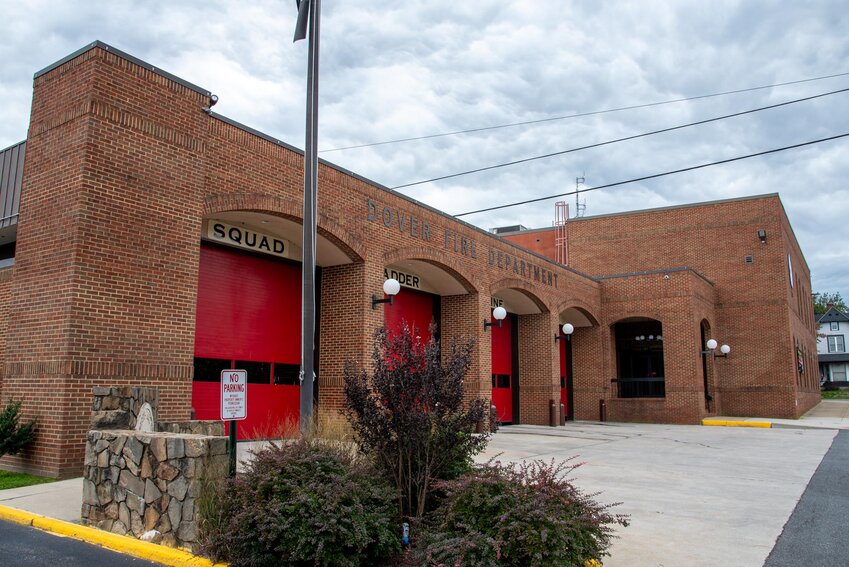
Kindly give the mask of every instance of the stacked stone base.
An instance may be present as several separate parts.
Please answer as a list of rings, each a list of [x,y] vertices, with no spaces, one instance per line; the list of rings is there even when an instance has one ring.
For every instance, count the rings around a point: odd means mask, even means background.
[[[228,462],[227,437],[179,433],[155,432],[151,433],[122,430],[88,431],[86,450],[82,513],[82,522],[111,532],[138,537],[154,529],[161,534],[161,542],[166,545],[196,549],[198,536],[198,499],[202,494],[203,488],[226,477]]]

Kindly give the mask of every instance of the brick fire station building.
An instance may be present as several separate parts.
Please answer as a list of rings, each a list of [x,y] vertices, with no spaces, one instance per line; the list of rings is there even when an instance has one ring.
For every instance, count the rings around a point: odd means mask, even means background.
[[[211,111],[211,93],[97,41],[36,74],[28,139],[0,155],[0,400],[24,399],[24,418],[39,417],[38,441],[23,456],[3,458],[2,467],[64,477],[81,471],[93,386],[144,385],[160,388],[160,419],[218,419],[219,372],[227,367],[248,369],[248,420],[240,430],[246,437],[270,436],[284,419],[298,417],[300,330],[300,279],[303,158],[301,151]],[[608,420],[692,423],[714,414],[796,417],[818,402],[815,329],[810,298],[810,274],[777,194],[572,220],[562,227],[494,235],[323,161],[319,167],[317,383],[317,412],[334,412],[342,406],[342,372],[346,359],[369,362],[374,329],[410,321],[426,339],[429,321],[436,321],[440,341],[467,335],[477,340],[467,386],[471,394],[492,399],[503,422],[549,424],[551,404],[563,402],[569,419],[596,420],[603,400]],[[392,305],[371,305],[387,276],[403,284]],[[732,346],[727,358],[703,352],[708,338]],[[483,327],[496,304],[509,312],[501,327]],[[560,327],[568,321],[576,330],[567,340]]]

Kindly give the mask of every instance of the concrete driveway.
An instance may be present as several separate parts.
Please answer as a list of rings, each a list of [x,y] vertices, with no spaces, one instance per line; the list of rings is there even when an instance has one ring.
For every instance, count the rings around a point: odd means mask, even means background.
[[[605,567],[739,567],[762,566],[816,469],[837,433],[831,429],[766,429],[611,423],[573,422],[564,427],[508,426],[497,433],[479,462],[500,454],[501,461],[565,459],[576,455],[585,464],[572,474],[577,486],[587,492],[602,492],[596,499],[602,503],[623,502],[614,511],[631,515],[631,526],[616,530],[620,537],[612,544],[611,556],[604,560]]]

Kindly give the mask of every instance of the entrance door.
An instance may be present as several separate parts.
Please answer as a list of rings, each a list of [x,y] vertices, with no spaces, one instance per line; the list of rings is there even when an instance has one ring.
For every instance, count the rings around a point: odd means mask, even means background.
[[[238,425],[237,432],[240,439],[278,437],[299,420],[299,390],[301,287],[301,270],[299,265],[257,255],[241,253],[225,247],[203,244],[201,248],[195,338],[195,373],[192,391],[192,403],[198,419],[220,420],[220,370],[231,368],[244,369],[248,372],[247,418]]]
[[[509,316],[502,321],[501,327],[495,326],[488,328],[491,333],[492,369],[492,403],[496,406],[497,419],[503,423],[513,423],[513,378],[512,317]]]
[[[438,296],[428,293],[406,288],[402,288],[401,292],[394,296],[392,305],[384,304],[384,320],[388,334],[400,331],[404,322],[411,328],[422,344],[426,344],[430,338],[430,322],[436,321],[438,327],[438,317],[437,302]]]
[[[574,418],[573,413],[573,387],[572,364],[572,350],[571,337],[564,334],[561,327],[559,331],[560,338],[559,342],[560,362],[560,401],[563,405],[564,411],[566,416],[565,419],[570,420]]]

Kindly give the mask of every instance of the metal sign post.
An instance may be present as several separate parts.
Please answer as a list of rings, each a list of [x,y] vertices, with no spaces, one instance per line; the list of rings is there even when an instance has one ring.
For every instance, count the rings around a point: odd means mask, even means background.
[[[319,75],[319,36],[320,0],[296,0],[298,15],[295,33],[293,42],[308,37],[308,60],[304,181],[302,284],[302,360],[300,375],[300,428],[302,433],[309,431],[312,425],[314,381],[315,289],[315,273],[317,186],[318,83]]]
[[[229,438],[228,442],[229,460],[229,476],[234,476],[236,471],[236,451],[237,443],[236,428],[237,420],[245,420],[247,413],[247,372],[243,370],[221,370],[221,419],[229,422]]]

